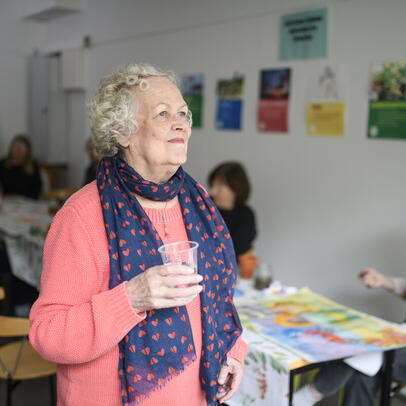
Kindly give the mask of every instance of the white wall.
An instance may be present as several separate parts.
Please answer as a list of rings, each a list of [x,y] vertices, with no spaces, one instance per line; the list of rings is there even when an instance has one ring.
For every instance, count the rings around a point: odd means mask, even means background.
[[[256,248],[259,255],[274,266],[274,276],[287,284],[307,286],[340,302],[396,321],[404,317],[404,303],[383,292],[368,292],[356,279],[357,272],[365,265],[375,266],[388,273],[406,275],[406,225],[405,204],[406,142],[400,141],[370,140],[366,138],[368,76],[370,62],[389,60],[405,60],[406,2],[402,0],[287,1],[243,0],[194,1],[182,0],[170,1],[88,0],[86,11],[53,21],[48,27],[48,39],[44,49],[55,50],[80,46],[84,35],[91,35],[94,43],[89,55],[90,91],[94,89],[100,78],[120,64],[135,60],[146,61],[183,73],[205,73],[204,128],[195,131],[191,143],[187,168],[193,176],[204,183],[209,170],[220,161],[234,159],[242,161],[248,169],[253,185],[251,204],[257,213],[259,233]],[[344,138],[307,137],[305,133],[304,104],[307,79],[314,70],[328,63],[345,63],[348,73],[347,133]],[[280,13],[306,10],[305,4],[310,8],[327,5],[329,9],[329,59],[283,63],[278,61],[278,25]],[[290,111],[290,135],[259,134],[256,129],[256,116],[259,69],[289,65],[293,69]],[[215,99],[215,81],[220,76],[236,71],[245,74],[243,130],[239,132],[222,132],[214,130]]]
[[[27,132],[27,55],[31,53],[34,49],[38,49],[45,40],[45,27],[32,22],[19,21],[16,16],[12,1],[6,0],[0,2],[0,155],[3,156],[8,150],[10,139],[18,132]]]

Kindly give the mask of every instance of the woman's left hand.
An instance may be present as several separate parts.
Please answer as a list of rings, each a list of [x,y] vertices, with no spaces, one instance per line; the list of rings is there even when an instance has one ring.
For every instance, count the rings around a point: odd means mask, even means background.
[[[226,362],[222,366],[218,378],[218,382],[221,386],[221,387],[217,395],[218,403],[222,403],[230,399],[238,389],[240,385],[243,375],[243,367],[239,361],[231,357],[228,357]]]

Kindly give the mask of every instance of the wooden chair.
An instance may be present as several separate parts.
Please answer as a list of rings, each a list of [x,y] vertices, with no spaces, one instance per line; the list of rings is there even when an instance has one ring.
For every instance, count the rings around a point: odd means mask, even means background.
[[[5,296],[4,288],[0,286],[0,300],[3,300]]]
[[[7,380],[7,388],[6,401],[7,406],[12,406],[12,392],[17,385],[22,381],[36,378],[49,377],[50,383],[50,388],[51,404],[55,406],[54,380],[53,378],[56,372],[56,364],[45,360],[40,357],[28,341],[29,319],[23,318],[0,316],[0,337],[9,339],[21,338],[0,346],[0,379]]]

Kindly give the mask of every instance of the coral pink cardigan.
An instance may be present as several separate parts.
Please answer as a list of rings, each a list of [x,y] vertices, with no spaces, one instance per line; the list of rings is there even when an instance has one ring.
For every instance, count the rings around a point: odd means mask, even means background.
[[[58,406],[121,406],[120,383],[118,376],[118,344],[133,327],[145,318],[145,313],[139,314],[132,309],[125,290],[125,282],[109,291],[109,261],[107,241],[101,207],[96,185],[94,181],[71,197],[56,215],[47,237],[44,250],[44,260],[40,296],[33,306],[30,315],[31,323],[30,342],[42,357],[57,363],[57,380]],[[185,371],[168,382],[164,388],[156,391],[143,403],[152,406],[198,406],[207,404],[198,378],[202,340],[200,305],[199,295],[186,306],[189,316],[196,350],[197,358]],[[146,209],[148,215],[165,243],[188,239],[179,205],[164,211],[169,235],[165,238],[162,221],[162,210]],[[240,338],[228,354],[242,362],[248,350],[246,345]]]

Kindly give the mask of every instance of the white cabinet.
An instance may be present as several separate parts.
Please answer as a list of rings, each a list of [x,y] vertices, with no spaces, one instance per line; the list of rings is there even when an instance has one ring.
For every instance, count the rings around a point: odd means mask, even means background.
[[[32,56],[29,61],[29,121],[28,126],[33,145],[34,154],[41,161],[50,164],[67,164],[68,151],[67,144],[68,100],[67,93],[62,91],[59,85],[60,69],[60,58],[57,56]]]

